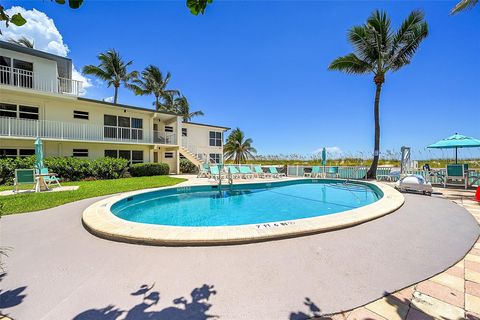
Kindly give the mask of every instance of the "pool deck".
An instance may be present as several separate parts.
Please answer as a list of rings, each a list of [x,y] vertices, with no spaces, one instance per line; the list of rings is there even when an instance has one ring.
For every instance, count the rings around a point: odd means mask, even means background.
[[[448,197],[454,198],[460,205],[441,198],[407,194],[405,205],[394,213],[350,228],[303,237],[243,245],[206,247],[160,247],[129,244],[100,239],[87,232],[80,222],[83,209],[103,198],[89,199],[38,212],[3,217],[0,221],[0,238],[2,246],[12,247],[5,261],[7,272],[0,280],[0,313],[15,319],[106,319],[110,320],[133,319],[206,319],[213,316],[223,319],[287,319],[296,320],[366,306],[347,313],[324,319],[340,319],[462,319],[480,306],[480,249],[477,241],[480,230],[476,218],[480,219],[480,205],[465,199],[474,195],[460,191],[449,192],[440,189]],[[404,288],[408,288],[378,301],[384,295]]]

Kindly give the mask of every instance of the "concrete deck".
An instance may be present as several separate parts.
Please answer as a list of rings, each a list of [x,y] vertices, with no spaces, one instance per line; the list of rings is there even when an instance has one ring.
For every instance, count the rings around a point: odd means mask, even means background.
[[[86,232],[81,223],[81,214],[86,207],[102,198],[90,199],[39,212],[4,217],[0,221],[0,245],[12,247],[6,260],[7,273],[1,280],[0,312],[16,319],[137,319],[206,319],[211,316],[227,319],[299,319],[306,307],[316,306],[316,314],[328,314],[357,307],[377,299],[387,292],[393,292],[430,277],[457,263],[469,251],[479,235],[479,225],[465,209],[444,199],[406,194],[405,205],[392,214],[351,228],[309,236],[247,245],[208,247],[158,247],[127,244],[100,239]]]

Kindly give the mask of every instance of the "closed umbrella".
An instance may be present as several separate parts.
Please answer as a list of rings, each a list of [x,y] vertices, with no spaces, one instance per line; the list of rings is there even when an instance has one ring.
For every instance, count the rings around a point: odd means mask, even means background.
[[[326,160],[327,156],[326,153],[326,149],[325,146],[322,150],[322,165],[325,166],[326,164]]]
[[[43,169],[43,157],[44,159],[43,152],[43,145],[42,140],[38,137],[37,137],[34,144],[35,146],[35,158],[36,156],[35,165],[38,170],[40,170],[42,167]]]
[[[457,133],[453,135],[428,146],[427,148],[448,149],[455,149],[455,163],[458,163],[458,148],[469,148],[480,147],[480,140],[462,135]]]

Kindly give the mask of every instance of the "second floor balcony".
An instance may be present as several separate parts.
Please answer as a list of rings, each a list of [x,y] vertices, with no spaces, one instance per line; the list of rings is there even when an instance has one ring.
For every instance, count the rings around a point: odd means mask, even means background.
[[[176,145],[177,141],[176,134],[157,131],[134,128],[130,128],[68,122],[23,119],[8,117],[0,117],[0,137],[34,138],[39,137],[44,139],[73,141],[112,142],[122,143],[155,144]]]
[[[76,80],[58,77],[55,79],[44,79],[38,76],[35,72],[27,70],[15,68],[7,66],[0,66],[0,85],[5,85],[34,90],[52,93],[64,94],[77,96],[83,91],[82,86],[82,82]]]

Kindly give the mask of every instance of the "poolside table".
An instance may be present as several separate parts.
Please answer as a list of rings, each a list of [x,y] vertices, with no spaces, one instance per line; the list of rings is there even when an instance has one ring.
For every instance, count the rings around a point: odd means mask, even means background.
[[[56,176],[56,174],[54,173],[48,173],[44,174],[35,174],[36,181],[35,188],[35,192],[39,192],[46,191],[50,190],[45,181],[44,177],[52,176]]]

